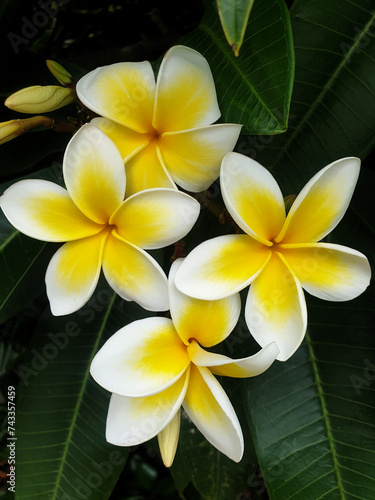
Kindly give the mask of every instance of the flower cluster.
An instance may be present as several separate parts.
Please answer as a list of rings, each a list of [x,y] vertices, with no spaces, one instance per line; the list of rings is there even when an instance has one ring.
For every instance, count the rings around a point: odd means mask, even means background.
[[[164,316],[151,317],[126,325],[108,340],[92,360],[91,373],[95,380],[112,394],[108,414],[106,435],[109,442],[122,446],[136,445],[157,435],[164,463],[169,467],[173,461],[179,435],[181,405],[197,427],[214,446],[235,461],[241,460],[244,444],[240,425],[231,403],[215,376],[250,377],[263,373],[275,360],[286,361],[302,343],[307,327],[307,313],[303,290],[326,300],[342,301],[354,298],[367,289],[371,269],[364,255],[349,248],[321,241],[339,222],[347,209],[359,174],[360,162],[355,158],[344,158],[328,165],[314,176],[297,197],[287,214],[281,191],[272,175],[256,161],[232,152],[242,127],[237,124],[214,124],[220,116],[213,79],[207,62],[197,51],[176,45],[163,58],[156,81],[149,62],[116,64],[91,71],[76,84],[78,100],[97,116],[78,130],[67,146],[63,161],[64,187],[45,180],[22,180],[9,187],[0,198],[0,205],[8,220],[21,232],[35,239],[64,243],[52,258],[46,272],[47,295],[54,315],[69,314],[81,308],[93,294],[102,268],[106,280],[119,296],[153,312],[170,311],[171,318]],[[223,200],[229,213],[242,232],[218,237],[203,242],[185,258],[174,261],[168,276],[147,250],[167,247],[187,235],[198,219],[201,207],[194,197],[177,188],[194,193],[208,188],[220,176]],[[235,360],[208,350],[226,339],[237,324],[241,308],[239,291],[251,284],[245,307],[245,319],[251,333],[262,349],[254,355]],[[63,68],[52,66],[60,82],[70,87],[64,93],[71,99],[73,85]],[[12,121],[3,126],[9,128],[4,141],[18,134],[19,124]],[[21,91],[10,102],[31,95]]]

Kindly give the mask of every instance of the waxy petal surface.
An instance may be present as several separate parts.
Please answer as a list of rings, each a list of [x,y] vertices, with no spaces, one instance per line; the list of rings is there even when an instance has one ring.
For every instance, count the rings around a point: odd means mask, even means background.
[[[89,219],[78,209],[65,189],[49,181],[35,179],[33,180],[23,180],[15,183],[6,190],[0,199],[0,205],[4,213],[13,226],[20,231],[30,237],[44,241],[61,242],[75,240],[99,233],[103,229],[102,225],[97,224]]]
[[[183,405],[184,408],[189,417],[210,443],[223,453],[236,462],[241,461],[244,446],[242,432],[239,422],[232,405],[225,392],[212,374],[209,369],[198,367],[191,365],[190,381]]]
[[[108,235],[108,231],[103,231],[96,235],[75,241],[66,243],[55,253],[50,262],[46,274],[46,281],[47,293],[50,303],[52,313],[57,316],[72,313],[78,310],[89,300],[96,287],[100,274],[102,260],[103,250]]]
[[[274,252],[272,258],[259,276],[252,284],[250,288],[245,308],[245,319],[251,333],[257,342],[263,347],[273,341],[277,343],[280,353],[276,358],[281,361],[285,361],[296,351],[304,337],[307,325],[307,315],[305,299],[300,283],[296,280],[281,255]]]
[[[285,258],[304,289],[312,295],[325,300],[336,301],[344,301],[353,299],[362,293],[370,285],[371,271],[367,258],[361,253],[345,246],[323,243],[305,245],[280,245],[280,249]]]
[[[206,367],[210,369],[212,373],[218,375],[241,378],[257,376],[267,370],[275,360],[280,352],[276,342],[272,342],[266,346],[254,355],[245,358],[237,359],[232,359],[224,355],[209,352],[201,348],[196,341],[192,341],[187,349],[191,360],[196,366]]]
[[[180,292],[176,287],[174,283],[174,278],[178,269],[184,260],[178,259],[172,264],[169,277],[169,287],[170,309],[172,319],[175,327],[180,337],[187,346],[190,339],[194,339],[202,345],[207,347],[215,345],[223,341],[231,332],[237,323],[240,314],[241,304],[239,293],[226,298],[214,301],[207,301],[192,298]]]
[[[108,282],[118,295],[124,299],[130,301],[134,301],[140,305],[145,309],[152,311],[164,311],[169,309],[168,288],[168,281],[163,270],[157,262],[149,255],[144,251],[121,238],[114,230],[109,237],[106,244],[103,259],[103,272]]]
[[[151,128],[155,91],[155,80],[150,62],[135,62],[117,63],[93,70],[78,81],[76,89],[79,98],[85,106],[102,116],[140,133],[149,132]]]
[[[137,246],[147,249],[153,249],[165,247],[177,241],[186,235],[193,227],[200,213],[200,204],[191,196],[176,190],[160,188],[146,190],[138,193],[126,199],[110,220],[110,224],[116,224],[118,232],[123,238]]]
[[[173,46],[166,54],[161,64],[157,80],[153,125],[159,133],[190,129],[211,124],[221,116],[218,106],[215,87],[211,71],[207,61],[203,56],[194,50],[183,46]]]
[[[162,187],[177,190],[177,187],[167,171],[165,167],[158,147],[156,141],[153,141],[144,148],[140,150],[135,156],[129,159],[125,159],[125,168],[127,181],[126,198],[140,191],[148,189]]]
[[[161,432],[173,420],[180,408],[186,393],[189,379],[189,371],[184,375],[171,386],[160,393],[151,396],[138,398],[133,398],[112,394],[108,411],[106,429],[106,440],[111,443],[120,446],[131,446],[140,444],[152,438]]]
[[[193,250],[186,258],[176,274],[175,283],[180,291],[195,298],[206,300],[215,300],[224,298],[241,290],[251,283],[261,271],[271,254],[268,248],[247,235],[224,235],[205,241]]]
[[[115,145],[100,129],[90,124],[86,124],[73,136],[66,149],[63,162],[63,175],[69,194],[79,209],[90,219],[100,224],[106,224],[110,217],[124,199],[126,182],[122,157]]]
[[[228,153],[223,160],[221,170],[221,188],[224,202],[230,214],[243,231],[266,245],[280,232],[285,219],[285,208],[282,193],[276,181],[269,171],[254,160],[237,153]]]
[[[124,160],[129,161],[134,155],[147,146],[150,141],[150,134],[146,133],[138,133],[115,122],[106,118],[100,117],[93,118],[89,123],[101,129],[115,144]]]
[[[242,125],[230,124],[218,124],[186,131],[163,134],[159,141],[161,153],[167,169],[176,183],[184,189],[191,192],[199,192],[208,188],[219,176],[221,162],[224,156],[228,151],[232,151],[238,139]]]
[[[178,336],[170,319],[159,317],[152,317],[132,322],[121,329],[109,338],[93,359],[90,370],[93,377],[100,385],[109,391],[123,396],[136,397],[149,396],[160,393],[177,382],[182,376],[190,364],[190,360],[184,345]]]
[[[349,205],[360,172],[360,160],[356,158],[344,158],[330,164],[318,172],[306,185],[299,194],[291,207],[284,225],[279,235],[275,238],[275,242],[290,243],[305,243],[316,242],[320,240],[333,230],[343,217]]]

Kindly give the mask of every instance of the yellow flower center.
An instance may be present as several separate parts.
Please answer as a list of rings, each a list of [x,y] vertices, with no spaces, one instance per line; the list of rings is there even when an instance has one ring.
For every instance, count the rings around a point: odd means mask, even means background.
[[[186,350],[191,362],[194,363],[193,359],[197,352],[198,351],[200,350],[200,346],[197,340],[193,337],[191,337],[190,339],[189,337],[188,344],[184,347],[186,347]]]
[[[272,251],[279,251],[278,246],[279,248],[280,242],[279,243],[274,241],[275,240],[271,240],[271,242],[270,240],[271,246],[267,247]]]

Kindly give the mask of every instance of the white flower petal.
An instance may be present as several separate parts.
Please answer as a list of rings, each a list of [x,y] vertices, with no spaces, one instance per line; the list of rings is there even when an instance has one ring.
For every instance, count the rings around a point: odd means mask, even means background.
[[[311,294],[324,300],[337,301],[351,300],[361,294],[370,285],[371,271],[367,258],[361,253],[353,249],[344,246],[325,243],[303,244],[280,245],[280,250],[304,289]]]
[[[176,287],[174,283],[174,279],[177,271],[184,260],[178,259],[172,264],[169,276],[169,288],[170,310],[174,325],[181,339],[187,344],[192,337],[202,345],[207,347],[215,345],[227,338],[237,323],[240,314],[241,304],[239,293],[223,299],[212,301],[201,300],[192,298],[180,292]]]
[[[143,443],[154,437],[168,427],[179,411],[187,390],[189,378],[188,372],[178,380],[170,387],[155,395],[141,398],[133,398],[112,394],[107,417],[106,432],[106,440],[111,443],[120,446],[131,446]]]
[[[268,369],[275,360],[280,352],[276,342],[272,342],[259,351],[254,355],[239,359],[232,359],[223,355],[209,352],[201,348],[199,344],[194,339],[188,347],[188,352],[191,360],[196,366],[207,367],[216,375],[228,376],[238,378],[253,377],[262,373]]]
[[[193,250],[186,258],[176,273],[175,284],[181,292],[198,299],[209,300],[221,299],[240,291],[251,283],[261,271],[271,254],[268,248],[247,235],[224,235],[205,241]]]
[[[210,443],[223,453],[236,462],[240,461],[243,455],[244,445],[242,431],[237,416],[229,399],[219,383],[212,374],[209,369],[192,365],[191,369],[189,386],[184,401],[183,406],[189,417]]]
[[[278,235],[285,220],[285,208],[282,193],[276,181],[270,172],[254,160],[237,153],[228,153],[223,159],[220,176],[223,199],[230,214],[243,231],[257,240],[269,246],[270,241]]]
[[[185,131],[167,133],[163,134],[159,140],[159,144],[162,156],[166,167],[175,182],[184,189],[191,192],[199,192],[206,189],[219,177],[221,161],[227,152],[232,151],[238,139],[242,125],[230,124],[217,124]]]
[[[46,274],[46,281],[47,293],[50,303],[52,313],[57,316],[73,313],[82,307],[90,298],[96,287],[100,274],[102,260],[103,250],[108,234],[105,230],[97,235],[71,242],[66,243],[55,253],[50,262]]]
[[[161,64],[157,80],[153,125],[159,133],[190,129],[211,124],[220,117],[213,77],[208,63],[204,57],[193,49],[183,46],[173,46],[166,54]]]
[[[144,249],[155,249],[167,246],[184,237],[193,227],[200,213],[200,204],[191,196],[173,189],[155,188],[139,192],[126,199],[110,220],[110,224],[116,224],[118,232],[124,239]]]
[[[120,152],[110,138],[96,126],[87,123],[73,136],[66,149],[63,162],[63,175],[69,194],[79,209],[89,218],[100,224],[105,224],[124,199],[126,186],[124,165]]]
[[[182,376],[190,364],[190,360],[185,347],[174,328],[171,319],[160,317],[152,317],[132,322],[121,329],[109,338],[93,359],[90,370],[92,376],[100,385],[109,391],[123,396],[134,397],[149,396],[160,393],[177,382]]]
[[[111,287],[125,300],[134,301],[145,309],[152,311],[164,311],[169,309],[168,288],[167,278],[163,270],[156,260],[143,250],[126,241],[113,231],[106,243],[103,258],[103,271],[106,278]]]
[[[322,239],[335,228],[345,214],[353,194],[360,170],[360,160],[356,158],[343,158],[330,164],[318,172],[303,188],[292,205],[280,234],[275,238],[275,242],[290,243],[305,243],[316,242]]]
[[[284,362],[294,353],[301,343],[305,335],[307,324],[307,315],[305,299],[301,285],[288,267],[284,258],[275,251],[271,259],[258,277],[251,285],[245,307],[245,319],[251,333],[257,342],[263,347],[271,342],[276,342],[280,352],[276,359]]]
[[[0,205],[5,215],[13,226],[21,232],[33,238],[44,241],[61,242],[75,240],[99,233],[104,227],[89,219],[78,209],[65,189],[58,185],[48,181],[36,179],[18,181],[8,188],[0,198]]]
[[[78,81],[76,88],[78,96],[82,103],[97,114],[114,121],[139,133],[150,132],[153,112],[155,89],[155,80],[150,62],[143,62],[135,62],[117,63],[107,66],[98,68],[90,72]]]

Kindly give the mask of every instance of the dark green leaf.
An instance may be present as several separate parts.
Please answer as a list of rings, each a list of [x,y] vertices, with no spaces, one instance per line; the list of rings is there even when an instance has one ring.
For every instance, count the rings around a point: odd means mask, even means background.
[[[1,242],[0,245],[0,273],[1,277],[0,298],[0,322],[2,322],[26,305],[27,301],[33,297],[28,295],[28,289],[23,288],[24,280],[28,275],[32,280],[36,278],[38,284],[34,286],[33,291],[40,291],[39,266],[35,266],[32,272],[33,265],[37,263],[45,247],[45,242],[35,240],[21,234],[6,221],[4,216],[1,212],[0,217]],[[13,297],[17,291],[18,295]]]
[[[309,299],[309,327],[305,343],[287,363],[276,363],[261,377],[247,381],[245,395],[248,406],[250,426],[271,500],[305,499],[368,499],[374,497],[375,484],[374,431],[375,407],[375,344],[372,332],[374,321],[374,286],[361,296],[349,303],[339,304]],[[297,193],[312,174],[332,161],[345,156],[365,157],[374,147],[375,86],[371,74],[375,72],[375,47],[371,39],[374,26],[372,3],[364,0],[353,2],[344,0],[327,2],[296,0],[291,12],[296,50],[296,79],[291,108],[290,128],[284,136],[269,138],[249,138],[240,145],[241,152],[252,156],[269,168],[273,168],[285,194]],[[347,214],[330,237],[330,241],[355,248],[367,254],[373,269],[375,264],[373,205],[374,177],[364,168]]]
[[[239,50],[242,44],[251,9],[255,0],[217,0],[220,19],[225,35],[230,46],[233,50],[235,55],[239,56]]]
[[[373,285],[357,299],[344,303],[327,302],[307,296],[309,323],[306,341],[286,363],[275,362],[269,370],[260,376],[246,381],[245,401],[247,405],[249,422],[258,456],[271,500],[285,500],[294,499],[315,500],[322,497],[330,500],[371,499],[375,490],[375,456],[373,452],[375,441],[374,425],[375,417],[375,340],[373,335],[375,290]],[[351,205],[343,220],[330,236],[331,242],[347,245],[365,253],[373,269],[375,265],[375,242],[372,215],[369,209],[369,195],[375,188],[375,177],[371,172],[363,171]]]
[[[36,330],[28,356],[17,368],[21,381],[17,404],[17,500],[46,498],[60,500],[72,500],[85,498],[104,500],[109,497],[127,457],[128,449],[113,446],[105,442],[105,423],[110,394],[95,383],[89,373],[91,360],[105,339],[125,324],[145,314],[138,306],[120,300],[108,286],[100,284],[89,303],[75,314],[64,317],[52,317],[49,312],[44,313]]]
[[[208,6],[207,11],[199,27],[191,34],[181,41],[202,53],[207,58],[214,76],[223,121],[244,124],[244,132],[256,134],[274,134],[286,131],[294,71],[294,57],[289,15],[283,0],[263,0],[254,4],[247,29],[247,35],[239,58],[234,58],[232,51],[227,43],[221,27],[217,12],[212,4]]]
[[[336,305],[315,301],[309,302],[310,326],[306,341],[291,359],[284,363],[276,363],[258,380],[248,380],[245,397],[249,407],[249,418],[255,444],[270,498],[279,500],[328,498],[332,500],[356,498],[366,500],[372,498],[375,486],[374,433],[375,409],[374,383],[375,377],[375,342],[369,340],[370,329],[374,320],[371,310],[371,299],[366,295],[349,305]]]
[[[272,169],[283,187],[290,184],[296,193],[316,171],[333,161],[344,156],[357,156],[364,159],[373,148],[375,143],[375,61],[375,14],[372,0],[330,0],[328,9],[326,0],[297,0],[290,11],[295,45],[296,68],[288,131],[278,137],[260,137],[243,139],[239,144],[239,152],[251,156],[268,168]]]

